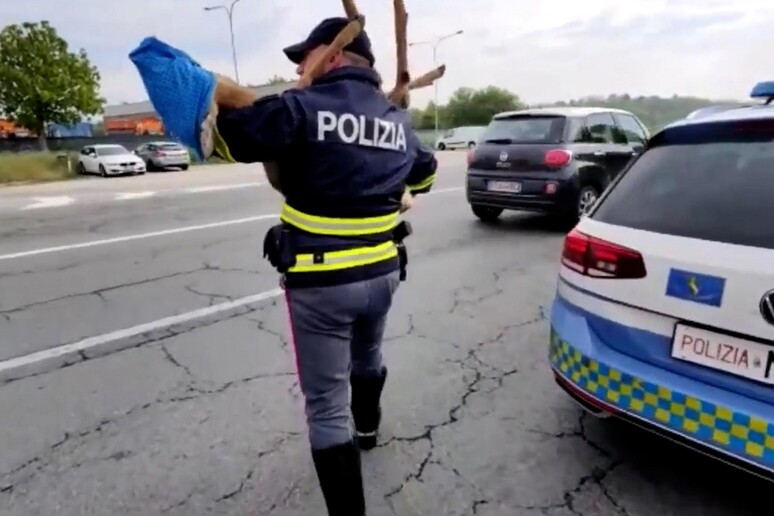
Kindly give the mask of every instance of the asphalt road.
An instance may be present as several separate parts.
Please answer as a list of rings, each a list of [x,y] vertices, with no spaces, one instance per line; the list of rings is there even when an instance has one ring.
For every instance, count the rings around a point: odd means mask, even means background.
[[[0,190],[0,376],[6,380],[0,387],[0,514],[5,516],[106,515],[324,515],[306,439],[302,404],[295,378],[292,351],[288,346],[285,307],[278,296],[276,275],[259,254],[264,230],[274,221],[280,202],[256,167],[231,166],[119,179],[98,179]],[[659,516],[770,515],[772,485],[615,421],[586,417],[554,384],[547,365],[548,323],[564,227],[542,216],[511,214],[495,227],[477,223],[465,202],[463,187],[464,153],[443,153],[436,193],[422,198],[409,216],[416,232],[411,238],[409,280],[400,287],[384,347],[391,373],[385,395],[382,445],[362,457],[370,515]]]

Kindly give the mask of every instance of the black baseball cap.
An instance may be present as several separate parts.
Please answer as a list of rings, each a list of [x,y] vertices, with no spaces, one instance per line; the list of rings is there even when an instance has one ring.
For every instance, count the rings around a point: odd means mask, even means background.
[[[346,27],[350,20],[343,17],[326,18],[313,29],[305,41],[290,46],[285,48],[284,52],[289,59],[296,64],[300,64],[308,52],[321,45],[330,45],[334,40],[340,31]],[[361,31],[355,39],[343,49],[366,59],[373,67],[375,60],[371,47],[371,43],[365,31]]]

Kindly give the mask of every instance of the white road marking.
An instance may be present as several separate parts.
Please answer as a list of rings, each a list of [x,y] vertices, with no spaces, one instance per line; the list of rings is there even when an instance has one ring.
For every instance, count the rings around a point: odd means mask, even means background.
[[[15,253],[0,255],[0,261],[27,257],[64,251],[88,248],[143,239],[207,229],[247,223],[274,218],[278,218],[280,214],[264,214],[255,216],[243,218],[198,225],[182,227],[158,231],[124,236],[100,240],[79,243],[32,250]]]
[[[119,201],[127,200],[140,199],[146,198],[154,196],[157,193],[153,191],[145,191],[143,192],[128,192],[116,194],[114,200]]]
[[[256,182],[251,182],[247,183],[243,183],[223,185],[217,185],[194,187],[184,189],[183,191],[187,193],[196,193],[211,192],[245,188],[262,186],[266,183]]]
[[[279,287],[249,296],[130,327],[99,335],[86,338],[75,343],[67,344],[2,361],[0,361],[0,382],[23,378],[31,375],[45,373],[62,366],[113,353],[142,343],[132,339],[149,333],[229,311],[281,296],[284,292]],[[277,214],[268,214],[246,218],[141,234],[65,246],[56,247],[0,256],[0,260],[50,253],[65,250],[91,247],[113,243],[236,224],[240,224],[277,217]],[[462,190],[461,186],[433,191],[426,195],[447,193]]]
[[[279,214],[274,213],[210,223],[151,232],[124,236],[100,240],[51,247],[0,255],[0,261],[22,258],[65,251],[88,248],[143,239],[201,230],[247,223],[274,218],[278,218]],[[430,191],[427,195],[433,195],[453,192],[462,190],[462,187],[454,187]]]
[[[131,338],[162,329],[221,313],[280,296],[283,292],[281,288],[277,288],[246,297],[181,314],[160,319],[135,326],[87,338],[75,343],[63,345],[7,360],[0,362],[0,381],[12,379],[30,375],[18,375],[19,370],[43,362],[59,359],[69,359],[77,362],[83,360],[82,352],[91,351],[98,356],[100,350],[104,354],[115,352],[132,345]]]
[[[65,196],[56,196],[52,197],[35,197],[33,198],[36,202],[21,209],[26,210],[59,207],[71,204],[76,200],[71,197]]]

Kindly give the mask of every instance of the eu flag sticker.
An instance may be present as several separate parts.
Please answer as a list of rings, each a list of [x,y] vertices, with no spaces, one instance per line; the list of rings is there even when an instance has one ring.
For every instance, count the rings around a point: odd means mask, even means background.
[[[672,297],[679,299],[717,307],[721,307],[726,279],[725,278],[675,269],[670,269],[666,289],[666,295]]]

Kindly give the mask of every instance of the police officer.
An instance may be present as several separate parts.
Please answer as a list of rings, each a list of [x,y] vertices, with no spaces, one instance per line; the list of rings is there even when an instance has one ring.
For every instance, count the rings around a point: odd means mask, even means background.
[[[400,280],[405,278],[406,255],[403,240],[411,230],[399,217],[414,195],[430,191],[438,164],[431,151],[421,145],[411,126],[410,114],[389,102],[382,90],[368,36],[363,32],[348,46],[325,63],[324,73],[306,89],[294,89],[257,101],[245,108],[231,109],[240,93],[236,85],[220,79],[215,96],[220,107],[217,128],[235,162],[277,162],[279,173],[271,182],[284,196],[280,223],[267,233],[263,252],[283,276],[300,383],[305,401],[312,455],[329,516],[363,516],[365,511],[359,450],[374,447],[381,417],[380,398],[388,374],[380,351],[387,315]],[[329,18],[317,25],[304,41],[283,50],[288,58],[297,65],[299,74],[324,51],[347,22],[346,18]]]

